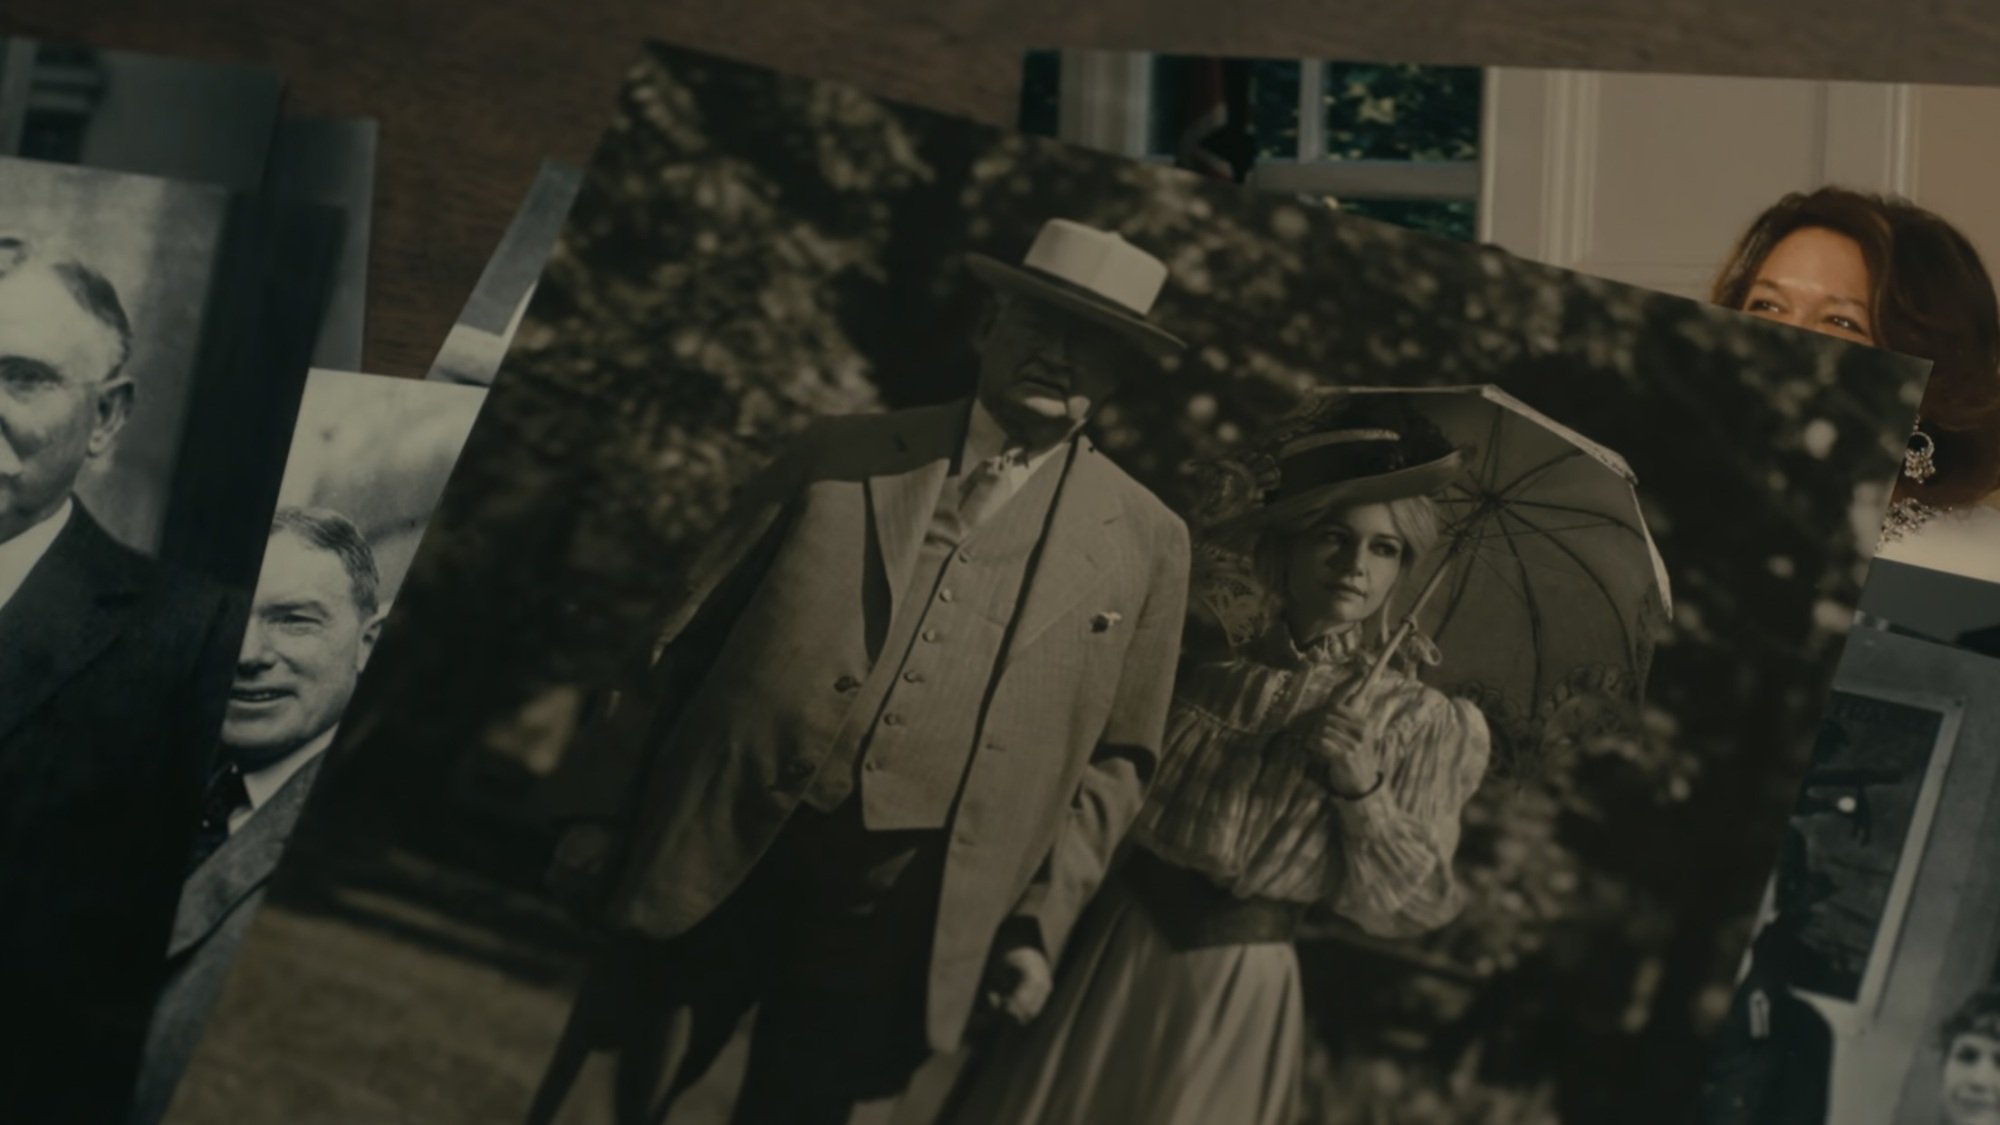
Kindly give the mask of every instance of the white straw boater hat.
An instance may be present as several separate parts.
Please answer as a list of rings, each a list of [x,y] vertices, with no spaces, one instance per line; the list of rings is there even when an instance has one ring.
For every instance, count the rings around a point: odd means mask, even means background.
[[[967,254],[967,265],[975,276],[990,286],[1059,307],[1118,332],[1155,354],[1175,354],[1185,349],[1185,343],[1153,324],[1148,317],[1169,273],[1164,263],[1115,234],[1068,220],[1054,219],[1045,222],[1019,267],[979,253]]]

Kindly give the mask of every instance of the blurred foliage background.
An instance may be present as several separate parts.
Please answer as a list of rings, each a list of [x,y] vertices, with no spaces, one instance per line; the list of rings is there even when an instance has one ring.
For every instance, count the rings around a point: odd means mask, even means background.
[[[478,915],[484,886],[533,889],[548,848],[534,802],[590,695],[649,645],[661,590],[728,504],[732,489],[816,413],[902,407],[968,393],[978,292],[960,262],[967,248],[1018,258],[1043,220],[1060,215],[1116,230],[1171,264],[1158,318],[1193,344],[1187,357],[1106,408],[1095,427],[1101,446],[1172,504],[1186,503],[1187,461],[1235,449],[1320,383],[1496,384],[1629,459],[1673,581],[1677,628],[1657,650],[1643,732],[1574,731],[1562,752],[1529,765],[1502,759],[1470,807],[1459,863],[1473,900],[1457,923],[1421,942],[1385,945],[1330,927],[1303,943],[1316,1050],[1309,1119],[1327,1122],[1679,1121],[1696,1088],[1703,1038],[1719,1016],[1804,763],[1922,378],[1921,364],[1301,203],[996,130],[689,52],[656,47],[632,73],[565,232],[424,543],[353,707],[279,899],[365,876],[393,848],[423,852],[455,874],[426,905]]]

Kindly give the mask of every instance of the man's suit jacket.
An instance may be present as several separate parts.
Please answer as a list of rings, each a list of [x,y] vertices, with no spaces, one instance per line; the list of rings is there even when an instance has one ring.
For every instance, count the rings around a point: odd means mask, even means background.
[[[117,1121],[129,1092],[243,627],[244,602],[197,580],[177,576],[113,541],[80,506],[0,614],[0,1010],[19,1034],[0,1056],[0,1120]]]
[[[241,826],[190,874],[182,891],[167,949],[167,974],[153,1012],[131,1116],[132,1125],[151,1125],[163,1118],[178,1080],[192,1058],[206,1021],[215,1004],[319,770],[323,755],[307,762]]]
[[[628,852],[609,902],[607,922],[663,938],[687,931],[725,899],[776,837],[844,725],[869,722],[845,686],[866,677],[895,616],[920,608],[901,604],[940,491],[962,441],[969,402],[892,413],[820,418],[747,492],[676,590],[651,663],[578,753],[577,782],[561,805],[569,816],[628,822]],[[1030,932],[1053,959],[1143,799],[1161,744],[1185,608],[1189,553],[1184,522],[1080,437],[1012,628],[952,817],[929,975],[927,1025],[933,1047],[949,1051],[962,1036],[995,936],[1004,924]]]

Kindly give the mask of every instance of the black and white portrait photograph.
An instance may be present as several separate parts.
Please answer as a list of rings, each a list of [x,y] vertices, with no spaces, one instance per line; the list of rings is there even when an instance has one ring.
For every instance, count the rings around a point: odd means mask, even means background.
[[[1987,656],[1878,629],[1856,629],[1848,643],[1729,1016],[1716,1040],[1699,1120],[1715,1124],[1848,1125],[1888,1121],[1928,1125],[1978,1125],[2000,1110],[2000,896],[1986,872],[2000,848],[1990,811],[2000,779],[1991,753],[2000,664]]]
[[[130,1122],[143,1125],[161,1120],[223,984],[319,769],[321,754],[331,742],[485,393],[476,389],[318,369],[308,379],[220,730],[218,759],[209,779],[170,939],[160,957],[166,972],[153,1008]]]
[[[1170,168],[992,128],[685,50],[654,45],[636,65],[379,641],[181,1089],[173,1120],[347,1121],[390,1113],[432,1122],[1676,1122],[1686,1120],[1780,851],[1928,363]],[[1885,801],[1885,835],[1934,813]]]
[[[0,158],[0,219],[13,243],[11,255],[31,264],[42,258],[88,267],[105,281],[107,318],[127,322],[115,331],[125,353],[117,373],[131,384],[121,395],[119,429],[97,454],[78,466],[73,486],[93,517],[120,543],[149,554],[158,549],[196,375],[209,296],[220,271],[227,196],[221,189],[160,179]],[[109,314],[113,297],[120,315]]]
[[[0,1065],[0,1116],[18,1120],[98,1120],[116,1112],[129,1085],[152,979],[178,888],[180,860],[216,727],[242,616],[227,590],[161,548],[175,515],[170,504],[204,341],[208,302],[217,282],[226,199],[220,187],[0,158],[0,620],[0,994],[37,1032]]]

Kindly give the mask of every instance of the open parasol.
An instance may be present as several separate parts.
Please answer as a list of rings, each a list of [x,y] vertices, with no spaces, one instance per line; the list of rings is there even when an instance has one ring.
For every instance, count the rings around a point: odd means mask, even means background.
[[[1439,545],[1405,578],[1397,643],[1388,645],[1370,680],[1413,631],[1435,641],[1441,660],[1424,678],[1443,691],[1472,696],[1504,724],[1541,726],[1550,714],[1578,696],[1638,703],[1655,642],[1672,613],[1669,579],[1641,512],[1634,475],[1623,458],[1489,385],[1438,388],[1351,388],[1331,395],[1398,395],[1409,408],[1429,418],[1462,453],[1465,471],[1438,499],[1446,521]]]
[[[1272,450],[1355,415],[1359,395],[1374,398],[1362,415],[1419,414],[1458,452],[1459,468],[1437,496],[1444,519],[1440,541],[1405,574],[1383,620],[1396,631],[1352,695],[1364,695],[1391,660],[1402,656],[1430,666],[1421,677],[1442,691],[1475,699],[1503,737],[1519,750],[1628,726],[1635,720],[1654,645],[1671,616],[1670,583],[1641,511],[1633,474],[1623,458],[1490,385],[1435,388],[1345,388],[1322,390],[1254,450],[1194,465],[1202,484],[1191,520],[1206,533],[1203,559],[1212,565],[1203,598],[1229,633],[1255,630],[1257,594],[1227,562],[1242,550],[1232,531],[1270,505],[1278,479]]]

